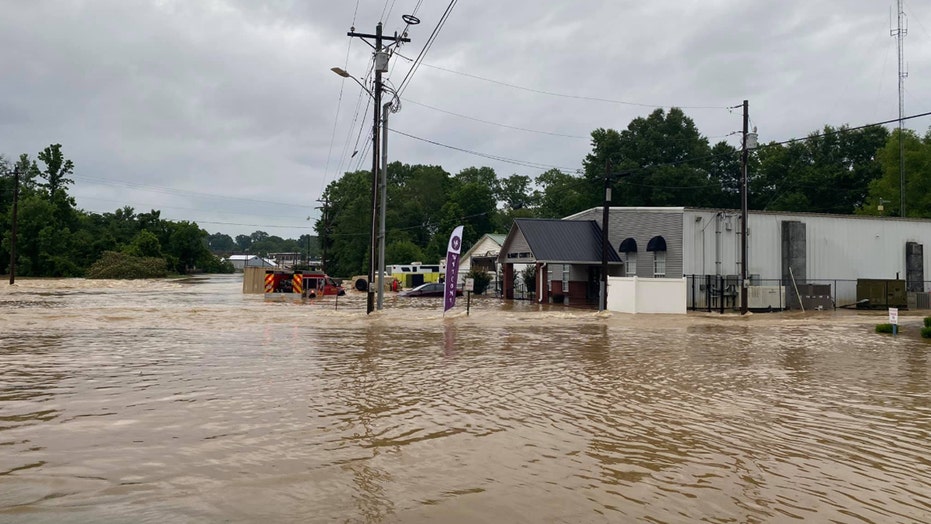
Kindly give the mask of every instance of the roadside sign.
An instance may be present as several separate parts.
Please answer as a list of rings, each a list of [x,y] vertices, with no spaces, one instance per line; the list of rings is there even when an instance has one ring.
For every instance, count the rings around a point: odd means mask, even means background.
[[[474,278],[466,278],[465,280],[464,291],[470,291],[470,292],[474,290]]]
[[[894,325],[898,325],[898,308],[889,308],[889,322]]]

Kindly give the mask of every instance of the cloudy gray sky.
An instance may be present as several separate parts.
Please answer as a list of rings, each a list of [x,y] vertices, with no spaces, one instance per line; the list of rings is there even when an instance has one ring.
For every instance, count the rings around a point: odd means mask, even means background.
[[[322,190],[345,171],[370,168],[371,106],[358,85],[329,71],[337,65],[364,80],[371,68],[371,48],[347,31],[373,33],[381,20],[388,35],[404,29],[403,14],[415,13],[422,23],[409,29],[410,42],[400,47],[385,78],[399,86],[450,4],[447,0],[8,0],[0,17],[0,153],[10,158],[59,142],[76,166],[71,192],[84,210],[106,213],[128,204],[138,211],[160,209],[164,218],[195,221],[206,230],[236,235],[260,230],[287,238],[311,232]],[[828,124],[856,126],[898,117],[898,57],[890,26],[895,23],[895,1],[847,0],[752,2],[745,0],[586,0],[560,1],[458,1],[401,93],[402,109],[390,118],[389,158],[406,163],[439,165],[454,174],[469,166],[491,166],[501,178],[514,174],[535,176],[551,166],[574,172],[590,149],[589,132],[600,127],[620,129],[657,107],[681,106],[711,141],[739,142],[741,111],[726,109],[749,99],[751,123],[764,141],[802,137]],[[905,114],[931,112],[931,2],[905,2],[907,16]],[[910,120],[906,125],[923,133],[931,126],[931,117]]]

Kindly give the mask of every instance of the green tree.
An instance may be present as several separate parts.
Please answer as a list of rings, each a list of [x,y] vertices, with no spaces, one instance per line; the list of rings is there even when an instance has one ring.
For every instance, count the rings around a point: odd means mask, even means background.
[[[122,252],[137,257],[162,257],[161,246],[159,241],[155,234],[143,229],[136,236],[128,246]]]
[[[239,250],[243,252],[249,252],[252,242],[250,235],[237,235],[235,238],[236,245]]]
[[[473,292],[476,294],[484,294],[488,287],[491,281],[491,276],[486,272],[478,268],[471,268],[466,276],[473,279]]]
[[[751,185],[751,202],[758,203],[751,208],[800,212],[851,214],[866,203],[871,183],[882,176],[882,165],[877,157],[877,151],[888,141],[888,131],[877,126],[851,131],[845,125],[837,129],[826,125],[822,132],[810,134],[808,138],[784,145],[770,144],[762,147],[754,153],[759,159],[759,174]]]
[[[497,217],[496,180],[494,171],[489,168],[468,168],[459,173],[452,181],[446,203],[442,206],[438,232],[429,244],[425,253],[428,260],[438,260],[446,255],[448,239],[453,229],[460,225],[464,225],[462,249],[466,250],[479,238],[484,234],[494,232]]]
[[[720,201],[720,181],[712,179],[710,172],[712,155],[708,140],[700,134],[693,121],[680,108],[672,108],[667,112],[662,109],[655,110],[647,118],[635,118],[623,132],[596,128],[592,133],[593,150],[583,161],[585,176],[590,182],[589,189],[600,188],[593,194],[599,197],[588,201],[593,205],[601,198],[603,183],[606,174],[612,179],[613,205],[637,206],[685,206],[710,207]],[[618,174],[626,174],[624,178],[614,177]]]
[[[540,194],[540,203],[537,215],[543,218],[562,218],[584,210],[598,204],[597,197],[593,196],[592,184],[585,178],[564,173],[556,169],[552,169],[539,175],[536,179],[536,183],[542,188]]]
[[[444,215],[442,207],[447,200],[453,184],[449,174],[439,166],[407,165],[396,162],[388,165],[387,180],[387,197],[386,218],[387,240],[410,240],[422,248],[426,248],[441,227],[440,223]]]
[[[45,180],[44,186],[47,190],[50,196],[53,197],[60,191],[64,190],[67,185],[74,182],[66,176],[73,174],[74,165],[71,160],[65,159],[61,151],[61,144],[52,144],[38,154],[38,159],[45,164],[45,169],[39,172],[39,176]]]
[[[424,257],[423,250],[418,246],[409,240],[396,240],[386,245],[385,250],[385,260],[387,265],[398,264],[409,264],[415,261],[423,261]]]
[[[906,129],[902,134],[904,155],[905,191],[905,205],[906,217],[931,218],[931,130],[921,137],[913,131]],[[895,130],[889,137],[884,146],[878,153],[878,160],[882,168],[883,175],[870,183],[868,198],[858,212],[862,214],[878,214],[890,216],[901,216],[901,179],[899,169],[899,131]],[[884,209],[881,213],[877,208],[881,198]]]
[[[212,253],[228,255],[235,250],[236,245],[232,238],[229,235],[217,232],[208,236],[208,246]]]
[[[170,255],[176,259],[175,269],[180,273],[185,274],[198,266],[198,262],[207,256],[211,256],[206,244],[207,233],[199,228],[195,223],[184,221],[172,222],[172,230],[167,250]]]
[[[333,242],[328,251],[327,272],[334,275],[349,276],[367,273],[369,262],[371,223],[372,216],[371,205],[371,173],[364,171],[358,171],[351,173],[347,173],[340,179],[329,184],[325,190],[323,199],[330,202],[329,225],[330,232],[328,236]],[[314,226],[319,235],[324,231],[324,223],[319,219]]]

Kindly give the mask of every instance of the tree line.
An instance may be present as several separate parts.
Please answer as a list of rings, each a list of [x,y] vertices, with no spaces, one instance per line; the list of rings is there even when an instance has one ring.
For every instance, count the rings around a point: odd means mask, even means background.
[[[52,144],[39,153],[35,160],[23,153],[13,162],[0,155],[0,229],[3,233],[0,243],[0,273],[9,274],[11,260],[14,187],[14,168],[19,174],[15,273],[22,276],[55,277],[100,276],[107,277],[150,277],[189,273],[193,271],[216,272],[232,272],[232,267],[208,250],[207,233],[192,222],[164,220],[157,210],[141,213],[128,206],[103,214],[87,212],[77,208],[75,200],[68,192],[75,166],[71,160],[64,158],[61,144]]]
[[[465,225],[463,251],[487,233],[507,233],[515,218],[561,218],[603,204],[605,181],[612,187],[612,206],[677,206],[736,209],[740,207],[741,151],[723,141],[712,144],[681,109],[671,108],[633,119],[624,130],[598,128],[591,133],[591,149],[574,174],[552,169],[533,177],[520,174],[501,177],[490,167],[470,167],[452,175],[439,166],[392,162],[387,168],[386,264],[439,261],[445,254],[449,232],[457,225]],[[32,159],[23,153],[14,162],[0,156],[0,273],[9,273],[14,167],[21,173],[18,221],[17,274],[28,276],[84,276],[100,260],[114,261],[113,254],[163,262],[166,272],[183,274],[195,270],[212,272],[232,270],[219,259],[234,252],[264,255],[276,252],[303,252],[313,259],[325,258],[328,273],[342,277],[368,272],[371,225],[371,172],[348,172],[327,186],[321,199],[325,204],[323,216],[313,225],[317,234],[288,240],[259,230],[249,235],[210,234],[193,222],[164,220],[157,210],[138,213],[129,205],[104,214],[80,211],[68,191],[75,165],[63,156],[60,144],[52,144]],[[900,215],[899,132],[876,126],[857,128],[827,126],[801,140],[759,145],[748,158],[749,209],[758,210],[844,214]],[[931,218],[931,132],[921,136],[908,129],[901,134],[906,175],[905,208],[908,217]]]
[[[452,176],[440,166],[391,163],[387,167],[386,264],[398,264],[442,259],[449,233],[456,225],[465,225],[463,251],[487,233],[507,233],[515,217],[562,218],[604,203],[606,180],[612,189],[612,206],[673,206],[740,209],[741,151],[723,141],[712,144],[681,109],[656,109],[646,117],[637,117],[623,130],[597,128],[591,134],[591,151],[582,161],[582,169],[570,174],[553,168],[534,177],[516,174],[501,178],[489,167],[469,167]],[[762,144],[753,150],[748,159],[749,208],[757,210],[845,214],[899,215],[898,133],[879,126],[856,128],[827,126],[803,139]],[[322,197],[328,208],[314,226],[330,273],[345,276],[365,273],[369,265],[371,216],[371,173],[367,171],[348,172],[328,185]],[[905,129],[906,216],[931,218],[931,132],[922,137]],[[877,209],[879,203],[886,203],[882,212]]]

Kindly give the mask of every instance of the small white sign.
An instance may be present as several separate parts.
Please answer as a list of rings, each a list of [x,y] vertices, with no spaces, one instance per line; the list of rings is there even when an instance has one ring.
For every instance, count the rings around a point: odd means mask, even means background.
[[[466,278],[465,281],[464,290],[470,292],[474,290],[474,278]]]
[[[889,322],[894,325],[898,325],[898,308],[889,308]]]

